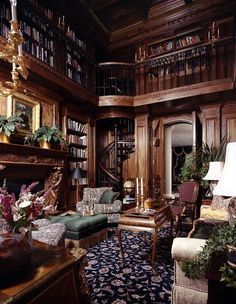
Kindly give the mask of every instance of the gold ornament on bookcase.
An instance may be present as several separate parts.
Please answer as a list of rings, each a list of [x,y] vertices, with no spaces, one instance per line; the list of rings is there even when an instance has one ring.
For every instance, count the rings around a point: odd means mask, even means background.
[[[10,63],[12,63],[12,67],[11,76],[12,81],[5,81],[4,83],[0,82],[0,95],[7,96],[11,95],[16,92],[21,83],[19,76],[20,74],[26,80],[28,76],[28,71],[25,65],[22,50],[23,36],[19,28],[19,25],[17,19],[16,7],[17,5],[17,0],[9,0],[11,4],[11,11],[12,19],[10,22],[11,25],[9,33],[7,42],[2,52],[0,52],[0,58]]]

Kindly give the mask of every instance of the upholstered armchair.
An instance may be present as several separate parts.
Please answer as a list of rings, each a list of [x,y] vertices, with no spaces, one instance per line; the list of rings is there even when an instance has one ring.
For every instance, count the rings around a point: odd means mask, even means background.
[[[211,206],[202,206],[201,209],[200,218],[194,221],[193,228],[185,239],[179,237],[174,239],[172,247],[172,256],[174,260],[174,284],[172,290],[172,304],[184,304],[188,303],[195,304],[206,304],[208,296],[208,282],[204,277],[197,280],[188,279],[184,274],[180,266],[182,259],[191,259],[200,251],[201,251],[211,233],[215,230],[219,228],[220,225],[227,225],[235,213],[232,212],[234,201],[234,197],[226,200],[222,197],[217,196],[213,198]]]
[[[76,204],[76,208],[77,212],[82,213],[83,213],[84,210],[89,209],[93,209],[95,215],[96,214],[104,214],[106,215],[108,219],[108,223],[118,223],[118,221],[122,205],[121,201],[116,199],[119,193],[115,192],[113,192],[111,187],[103,187],[93,188],[85,187],[83,193],[83,199]]]
[[[49,220],[45,219],[40,219],[33,221],[33,223],[35,225],[35,229],[32,230],[32,239],[35,240],[45,243],[52,246],[63,246],[64,244],[64,235],[66,230],[66,226],[64,224],[58,223],[54,223],[52,224]],[[0,230],[9,231],[11,231],[10,227],[6,221],[4,219],[0,218]]]

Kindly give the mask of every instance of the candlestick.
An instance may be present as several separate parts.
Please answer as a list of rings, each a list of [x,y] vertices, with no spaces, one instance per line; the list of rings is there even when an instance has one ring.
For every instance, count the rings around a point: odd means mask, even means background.
[[[136,193],[136,208],[139,208],[139,195],[140,194]]]
[[[215,21],[213,21],[213,23],[212,28],[214,32],[215,29]]]
[[[22,44],[21,43],[18,47],[18,52],[19,56],[23,56]]]
[[[138,176],[136,179],[136,194],[139,194],[139,187]]]
[[[12,17],[11,20],[13,21],[17,21],[17,12],[16,10],[17,0],[10,0],[11,6],[11,13]]]
[[[140,194],[143,195],[143,178],[141,176],[141,189]]]
[[[143,210],[144,210],[144,197],[141,193],[140,198],[140,209]]]

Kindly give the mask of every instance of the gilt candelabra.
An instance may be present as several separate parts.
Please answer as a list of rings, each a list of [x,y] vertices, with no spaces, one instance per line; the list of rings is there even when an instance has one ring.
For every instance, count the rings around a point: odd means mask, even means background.
[[[12,63],[12,67],[11,76],[12,81],[5,81],[4,83],[0,82],[0,95],[5,96],[11,95],[16,92],[21,83],[19,76],[20,74],[26,80],[28,76],[28,71],[25,65],[23,56],[22,51],[23,36],[19,28],[19,25],[16,16],[17,16],[16,11],[17,0],[10,0],[11,5],[11,9],[12,19],[10,22],[11,25],[9,33],[7,42],[2,52],[0,52],[0,58],[10,63]]]

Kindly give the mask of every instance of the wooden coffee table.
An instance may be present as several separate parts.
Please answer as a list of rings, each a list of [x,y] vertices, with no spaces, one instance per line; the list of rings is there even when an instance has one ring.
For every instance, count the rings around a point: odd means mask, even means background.
[[[171,222],[171,228],[170,235],[172,235],[173,223],[171,212],[169,204],[167,204],[157,209],[155,213],[151,215],[145,215],[135,208],[129,210],[121,214],[118,224],[117,235],[120,247],[122,257],[123,265],[125,264],[124,257],[124,251],[122,241],[122,236],[121,234],[122,230],[128,230],[136,232],[144,231],[145,232],[151,232],[153,240],[152,257],[152,266],[154,271],[155,261],[155,257],[157,245],[157,229],[161,227],[165,223],[169,221]]]

